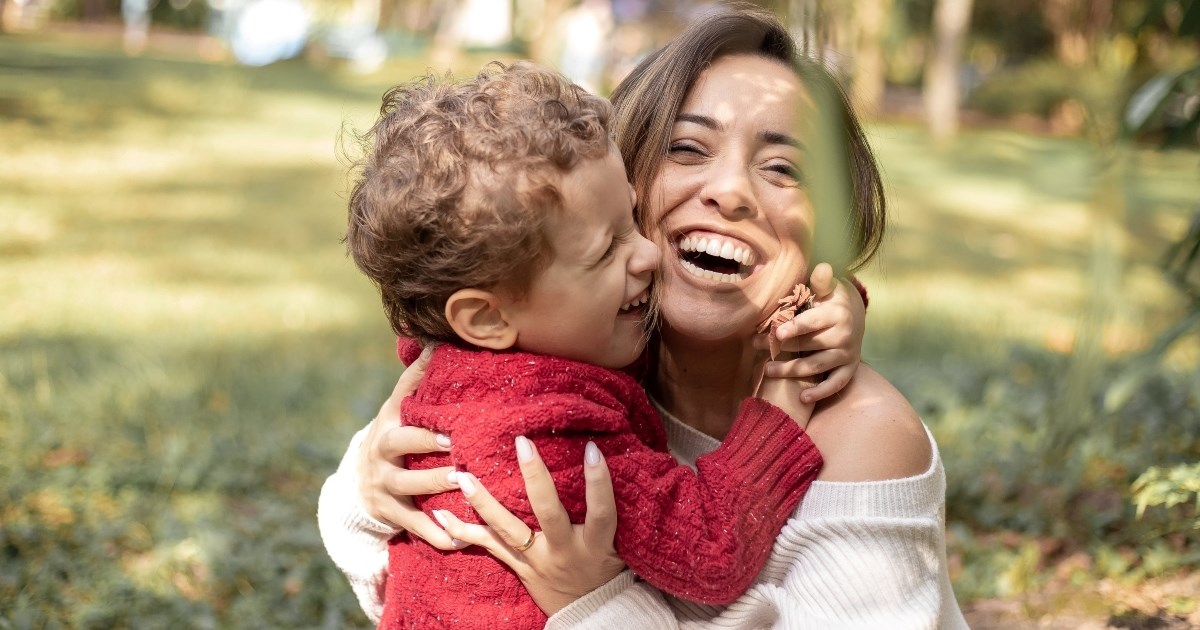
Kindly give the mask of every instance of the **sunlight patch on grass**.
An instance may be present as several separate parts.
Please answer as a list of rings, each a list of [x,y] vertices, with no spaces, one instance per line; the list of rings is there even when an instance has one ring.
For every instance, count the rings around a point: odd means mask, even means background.
[[[1009,220],[1013,219],[1014,210],[1030,207],[1032,198],[1022,182],[989,179],[982,178],[964,178],[948,183],[944,183],[937,188],[937,200],[940,205],[958,214],[972,217]]]

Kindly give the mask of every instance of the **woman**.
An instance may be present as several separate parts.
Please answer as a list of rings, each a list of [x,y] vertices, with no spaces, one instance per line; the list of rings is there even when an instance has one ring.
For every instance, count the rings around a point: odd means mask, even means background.
[[[818,221],[804,176],[815,158],[804,147],[820,143],[817,112],[833,104],[852,182],[849,268],[863,265],[875,254],[883,232],[883,201],[877,168],[857,123],[826,72],[816,64],[797,59],[793,40],[773,17],[750,9],[724,9],[700,18],[677,39],[639,65],[614,94],[617,140],[641,202],[641,227],[664,251],[658,299],[662,325],[647,388],[663,415],[673,454],[687,464],[716,446],[731,425],[738,402],[752,393],[761,364],[755,330],[799,276],[812,267],[812,233]],[[729,607],[707,607],[669,599],[620,569],[612,553],[611,503],[602,466],[584,466],[589,480],[588,523],[573,526],[566,522],[547,476],[535,458],[520,463],[543,531],[536,535],[476,487],[463,491],[492,529],[450,522],[445,531],[417,517],[398,497],[453,488],[449,480],[422,478],[382,461],[422,450],[444,450],[436,436],[393,427],[399,396],[419,378],[419,369],[408,372],[370,430],[360,434],[322,494],[322,530],[333,557],[350,576],[365,605],[384,580],[377,570],[387,559],[351,552],[353,537],[387,536],[396,531],[335,503],[359,490],[366,509],[445,549],[465,542],[483,545],[513,568],[551,617],[548,627],[966,627],[948,582],[944,544],[944,475],[934,441],[903,396],[871,368],[862,366],[837,397],[820,402],[807,431],[824,456],[825,468],[775,542],[770,560],[754,586]],[[698,252],[700,241],[715,241],[752,251],[753,264],[738,266]],[[802,359],[770,368],[793,374],[826,370]],[[848,375],[844,366],[825,384],[834,391]],[[796,338],[801,325],[780,329],[780,338]],[[836,231],[838,224],[821,215],[822,229]]]

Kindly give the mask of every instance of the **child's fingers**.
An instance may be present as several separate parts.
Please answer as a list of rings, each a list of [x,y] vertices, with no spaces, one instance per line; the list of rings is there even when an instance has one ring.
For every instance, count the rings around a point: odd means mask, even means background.
[[[776,337],[782,341],[826,330],[847,319],[844,314],[834,306],[822,305],[799,313],[794,319],[779,326],[776,330]]]
[[[568,515],[560,500],[552,478],[534,444],[522,435],[515,438],[518,458],[531,508],[543,533],[553,548],[569,544],[572,533],[571,523]],[[518,541],[518,545],[525,541]]]
[[[855,371],[855,367],[847,365],[833,369],[823,381],[815,386],[804,391],[801,396],[801,400],[806,404],[814,403],[834,395],[841,391],[850,381]]]
[[[614,492],[608,466],[602,454],[593,442],[589,442],[585,451],[585,462],[584,466],[586,505],[587,509],[584,525],[584,542],[589,548],[596,549],[612,548],[617,524]]]
[[[519,547],[528,541],[533,530],[496,500],[473,474],[462,472],[458,473],[459,486],[464,495],[479,515],[498,536],[500,540],[510,547]]]
[[[832,267],[827,263],[820,263],[815,267],[810,275],[809,286],[813,292],[816,299],[821,300],[827,298],[836,288],[837,284],[834,278]]]
[[[840,366],[849,360],[844,353],[836,350],[827,350],[785,361],[771,361],[766,364],[764,375],[769,378],[784,378],[801,379],[818,377]]]

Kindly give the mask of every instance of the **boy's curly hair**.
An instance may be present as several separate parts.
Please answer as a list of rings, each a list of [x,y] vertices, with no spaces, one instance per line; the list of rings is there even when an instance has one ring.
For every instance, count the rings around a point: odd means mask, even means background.
[[[546,234],[547,218],[563,209],[559,183],[563,175],[583,160],[604,157],[609,149],[610,105],[553,72],[524,61],[510,65],[491,63],[473,79],[462,83],[432,74],[386,92],[377,122],[359,138],[364,152],[349,200],[349,219],[345,242],[355,263],[378,287],[393,330],[423,342],[455,340],[443,312],[449,295],[463,288],[502,290],[519,300],[553,254]]]

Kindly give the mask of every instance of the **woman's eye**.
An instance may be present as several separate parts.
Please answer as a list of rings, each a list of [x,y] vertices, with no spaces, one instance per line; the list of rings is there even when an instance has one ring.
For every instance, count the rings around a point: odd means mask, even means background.
[[[678,156],[691,156],[700,157],[704,155],[703,151],[700,148],[693,144],[685,142],[678,142],[669,144],[668,153]]]
[[[774,164],[767,167],[767,170],[786,176],[796,183],[801,183],[802,179],[802,174],[799,169],[789,164]]]

